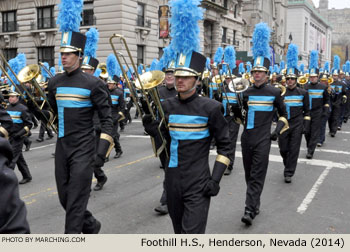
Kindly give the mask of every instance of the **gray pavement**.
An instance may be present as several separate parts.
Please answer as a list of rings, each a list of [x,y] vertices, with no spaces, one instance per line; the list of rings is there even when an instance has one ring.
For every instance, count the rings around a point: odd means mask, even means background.
[[[246,188],[242,163],[240,143],[237,144],[236,159],[233,172],[230,176],[224,176],[221,183],[221,190],[218,196],[212,198],[207,228],[207,233],[220,234],[278,234],[282,233],[303,234],[313,233],[320,234],[327,234],[350,233],[350,206],[349,202],[350,182],[350,124],[343,124],[343,129],[337,133],[336,138],[327,137],[326,144],[315,152],[314,159],[310,160],[305,159],[306,152],[304,139],[303,141],[296,173],[291,184],[284,183],[282,161],[279,155],[277,142],[273,142],[270,154],[269,168],[262,197],[261,212],[254,221],[252,227],[246,227],[240,220],[244,210],[245,192]],[[92,190],[88,208],[102,223],[101,233],[120,234],[162,234],[173,233],[171,221],[168,215],[160,216],[153,210],[158,204],[162,192],[163,170],[159,168],[160,163],[158,159],[154,157],[149,137],[144,135],[140,118],[129,124],[121,134],[121,143],[124,153],[120,159],[113,159],[114,153],[113,149],[109,162],[104,167],[108,180],[103,190],[98,192]],[[32,233],[40,234],[63,233],[65,213],[58,200],[54,176],[54,159],[51,154],[55,149],[55,138],[41,143],[35,142],[39,129],[35,129],[31,138],[33,142],[31,151],[23,153],[33,175],[33,182],[19,186],[21,198],[25,201],[28,212],[28,219]],[[210,163],[214,163],[216,153],[214,149],[210,156]],[[16,174],[21,178],[16,167]],[[92,187],[96,183],[94,179]]]

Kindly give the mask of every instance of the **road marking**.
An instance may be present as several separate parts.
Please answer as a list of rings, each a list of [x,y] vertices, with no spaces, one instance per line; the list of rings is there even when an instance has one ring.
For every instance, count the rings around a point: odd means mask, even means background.
[[[31,193],[27,195],[22,196],[21,199],[24,200],[26,205],[29,205],[33,203],[37,202],[37,199],[31,197],[33,197],[43,193],[49,193],[48,196],[48,197],[52,197],[52,196],[57,194],[59,192],[55,191],[52,191],[56,188],[51,187],[44,190],[37,192]],[[105,169],[105,172],[121,168],[138,163],[151,158],[155,157],[154,154],[152,155],[146,156],[136,160],[123,164],[107,169]],[[95,177],[92,181],[93,182],[97,181],[96,180]],[[26,199],[27,199],[31,201],[25,201]],[[33,199],[30,200],[30,198],[31,198]]]
[[[122,135],[123,137],[132,138],[150,138],[150,136],[144,135]]]
[[[45,145],[32,148],[29,149],[31,150],[35,150],[45,148],[51,146],[56,145],[56,143],[52,143],[52,144]]]
[[[323,182],[327,176],[329,172],[333,167],[329,166],[324,169],[324,170],[309,192],[306,196],[303,201],[297,209],[297,212],[301,214],[302,214],[307,210],[309,205],[310,205],[318,191]]]

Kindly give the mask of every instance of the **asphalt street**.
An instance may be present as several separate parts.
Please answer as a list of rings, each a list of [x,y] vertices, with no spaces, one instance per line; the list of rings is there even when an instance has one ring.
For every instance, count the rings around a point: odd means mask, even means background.
[[[237,146],[236,157],[233,173],[229,176],[224,176],[221,182],[221,189],[219,195],[212,198],[211,203],[207,228],[207,233],[221,234],[329,234],[350,233],[350,206],[349,202],[350,182],[350,123],[346,123],[333,139],[327,134],[327,139],[323,147],[317,149],[312,160],[305,159],[306,151],[304,138],[301,148],[297,170],[291,184],[285,184],[283,176],[283,166],[276,141],[272,143],[269,166],[264,189],[261,200],[261,213],[254,221],[252,226],[246,227],[240,220],[243,213],[246,189],[239,136]],[[102,224],[101,233],[116,234],[169,234],[173,233],[171,221],[168,215],[159,216],[153,209],[158,205],[162,190],[164,172],[160,167],[160,161],[154,157],[149,136],[144,136],[141,120],[136,118],[121,134],[121,143],[124,154],[118,159],[113,159],[114,149],[111,154],[110,161],[106,163],[104,167],[108,180],[103,190],[96,192],[92,190],[88,208]],[[39,143],[35,141],[38,135],[38,129],[34,129],[31,139],[33,143],[30,152],[24,152],[24,156],[32,173],[33,179],[30,183],[19,186],[21,198],[25,201],[28,213],[28,221],[33,234],[58,234],[64,232],[65,213],[59,202],[56,187],[54,175],[54,159],[51,154],[55,151],[55,138]],[[210,157],[210,164],[214,163],[216,151],[212,150]],[[16,167],[16,173],[20,180],[21,176]],[[93,179],[92,186],[97,182]]]

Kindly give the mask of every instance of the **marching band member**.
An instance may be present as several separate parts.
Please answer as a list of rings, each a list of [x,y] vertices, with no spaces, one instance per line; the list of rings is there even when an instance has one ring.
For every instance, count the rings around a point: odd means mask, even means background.
[[[210,198],[218,194],[220,188],[219,183],[224,172],[230,161],[228,157],[229,148],[228,125],[222,113],[222,105],[214,100],[199,96],[196,92],[196,81],[204,70],[206,58],[196,51],[199,47],[199,28],[197,23],[202,17],[202,11],[198,6],[201,1],[193,0],[180,0],[170,2],[171,6],[172,45],[177,55],[175,70],[175,86],[178,92],[178,96],[164,100],[162,104],[169,130],[163,130],[167,140],[170,155],[170,159],[166,167],[166,178],[165,183],[167,194],[167,204],[175,233],[205,233],[210,202]],[[211,175],[208,162],[210,141],[214,136],[216,140],[218,155]],[[150,116],[144,116],[143,121],[146,130],[151,135],[155,133],[158,123],[152,121]],[[194,24],[188,27],[182,22]]]
[[[55,154],[55,174],[59,200],[66,212],[65,233],[99,233],[102,224],[86,209],[90,195],[94,164],[101,167],[103,166],[107,152],[113,144],[113,140],[111,136],[112,124],[111,109],[103,81],[84,72],[80,69],[86,40],[86,36],[78,32],[80,23],[83,4],[83,0],[61,0],[57,22],[60,26],[62,37],[60,46],[61,58],[65,72],[57,75],[49,81],[48,86],[49,90],[48,99],[58,116],[58,136]],[[101,135],[96,155],[94,140],[93,115],[94,108],[97,110],[101,125]]]
[[[260,198],[263,188],[267,171],[268,165],[271,140],[276,140],[278,135],[283,133],[288,127],[287,113],[279,90],[267,84],[268,71],[270,63],[270,50],[269,46],[270,34],[270,28],[264,23],[260,23],[255,26],[253,37],[253,48],[254,64],[251,71],[254,78],[254,84],[243,93],[243,106],[246,112],[246,119],[241,113],[241,108],[235,109],[235,116],[245,119],[244,130],[242,134],[241,139],[243,162],[245,173],[245,178],[247,186],[245,206],[244,214],[241,221],[247,225],[251,225],[256,215],[259,214],[260,202]],[[273,133],[270,133],[272,121],[274,113],[274,108],[276,108],[280,117]]]
[[[333,66],[334,70],[333,70],[332,74],[334,81],[331,85],[332,89],[334,92],[334,96],[332,97],[330,102],[331,106],[331,111],[329,116],[329,120],[330,136],[334,138],[336,133],[339,128],[339,119],[341,116],[341,109],[343,104],[346,104],[347,100],[346,92],[346,88],[345,84],[338,79],[339,75],[340,67],[340,59],[338,55],[335,55],[334,58]]]
[[[319,139],[322,119],[322,115],[327,115],[329,111],[329,94],[327,91],[327,86],[324,85],[318,82],[318,50],[312,50],[310,58],[310,64],[309,64],[311,72],[309,76],[309,83],[304,85],[306,90],[308,91],[309,96],[310,118],[311,116],[310,130],[305,135],[306,142],[307,146],[307,153],[306,158],[311,159],[313,158],[314,153],[317,143]]]
[[[284,102],[286,106],[289,129],[279,135],[278,141],[281,157],[282,155],[284,166],[284,179],[286,183],[291,183],[293,175],[295,174],[300,148],[303,133],[308,133],[310,129],[310,122],[309,99],[307,91],[298,87],[296,82],[298,74],[297,66],[298,58],[298,49],[296,45],[290,44],[288,48],[287,57],[287,77],[286,75],[287,87],[284,97]]]

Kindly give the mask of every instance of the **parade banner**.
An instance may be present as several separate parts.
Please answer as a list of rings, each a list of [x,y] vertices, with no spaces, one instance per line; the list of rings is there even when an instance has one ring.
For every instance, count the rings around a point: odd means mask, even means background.
[[[170,31],[169,30],[169,20],[168,22],[169,16],[169,6],[165,5],[161,6],[159,6],[159,38],[168,38],[169,36]]]

